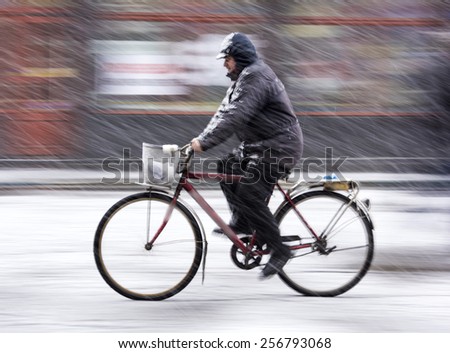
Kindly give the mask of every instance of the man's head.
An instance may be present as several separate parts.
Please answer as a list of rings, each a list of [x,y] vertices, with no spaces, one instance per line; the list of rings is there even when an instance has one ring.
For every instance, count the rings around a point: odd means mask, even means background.
[[[227,75],[233,80],[235,80],[243,69],[247,66],[255,62],[258,58],[255,46],[253,44],[249,38],[244,34],[235,31],[227,36],[222,43],[220,51],[216,58],[219,59],[225,59],[224,65],[228,71]]]

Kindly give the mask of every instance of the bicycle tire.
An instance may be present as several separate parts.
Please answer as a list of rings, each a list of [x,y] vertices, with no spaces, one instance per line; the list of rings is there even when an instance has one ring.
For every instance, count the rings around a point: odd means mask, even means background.
[[[170,203],[173,202],[173,196],[164,193],[152,191],[131,195],[115,203],[106,213],[101,220],[97,228],[94,241],[94,254],[97,267],[102,277],[110,287],[123,296],[135,300],[145,300],[154,301],[163,300],[173,296],[185,288],[193,279],[201,263],[203,250],[203,242],[201,228],[191,211],[177,200],[171,216],[164,229],[150,250],[145,248],[150,233],[152,226],[159,227]]]
[[[321,234],[324,230],[329,218],[341,207],[348,206],[333,230],[336,234],[327,238],[327,247],[332,251],[327,255],[311,248],[294,251],[291,259],[279,274],[282,281],[294,290],[307,296],[332,297],[345,293],[359,283],[369,270],[374,254],[374,242],[371,224],[362,210],[346,196],[340,193],[322,190],[303,193],[294,197],[292,201],[310,226]],[[299,235],[303,243],[314,242],[314,238],[310,236],[307,228],[302,223],[289,202],[285,202],[275,213],[275,217],[280,227],[281,235]],[[342,230],[341,234],[336,232]]]

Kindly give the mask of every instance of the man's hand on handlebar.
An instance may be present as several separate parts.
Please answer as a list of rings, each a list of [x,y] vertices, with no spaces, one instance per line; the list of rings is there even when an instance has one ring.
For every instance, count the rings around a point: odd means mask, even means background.
[[[195,139],[192,139],[191,144],[191,148],[192,148],[194,152],[202,152],[203,150],[200,143],[197,138],[193,138]]]

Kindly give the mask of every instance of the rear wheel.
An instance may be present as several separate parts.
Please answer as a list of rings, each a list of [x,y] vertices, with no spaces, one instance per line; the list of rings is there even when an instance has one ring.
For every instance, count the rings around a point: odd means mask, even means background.
[[[157,192],[148,192],[129,196],[119,201],[109,209],[100,222],[96,232],[94,243],[94,254],[98,270],[104,279],[115,291],[129,298],[137,300],[163,300],[176,294],[186,287],[194,277],[200,265],[203,251],[203,243],[200,228],[193,214],[184,206],[177,201],[170,217],[157,240],[150,247],[148,243],[163,224],[169,205],[174,202],[172,196]]]
[[[275,215],[280,226],[281,236],[299,236],[302,244],[311,244],[311,246],[295,250],[290,261],[279,274],[282,280],[289,286],[300,293],[311,296],[334,296],[342,294],[356,285],[366,274],[372,261],[374,249],[373,233],[371,225],[364,213],[347,197],[339,193],[326,191],[311,191],[297,196],[292,200],[296,208],[316,234],[321,236],[321,241],[316,241],[298,215],[290,203],[286,203]]]

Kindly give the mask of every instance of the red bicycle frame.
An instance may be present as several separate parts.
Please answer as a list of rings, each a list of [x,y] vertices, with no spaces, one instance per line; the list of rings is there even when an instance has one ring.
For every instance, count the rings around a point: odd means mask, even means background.
[[[150,246],[155,242],[169,220],[178,198],[182,190],[187,191],[190,195],[211,218],[224,232],[224,233],[230,240],[234,244],[242,251],[244,255],[261,255],[269,252],[256,252],[252,250],[256,242],[256,233],[253,234],[250,242],[247,246],[237,235],[200,194],[188,179],[226,181],[227,182],[238,182],[242,179],[243,175],[234,175],[218,173],[207,173],[191,172],[185,169],[182,173],[174,194],[173,199],[166,213],[162,224],[154,236],[148,244]],[[317,241],[321,239],[310,226],[295,206],[289,194],[283,190],[278,182],[274,185],[284,196],[285,200],[291,204],[301,222],[303,222]],[[296,250],[311,247],[313,243],[308,243],[290,246],[291,250]]]

